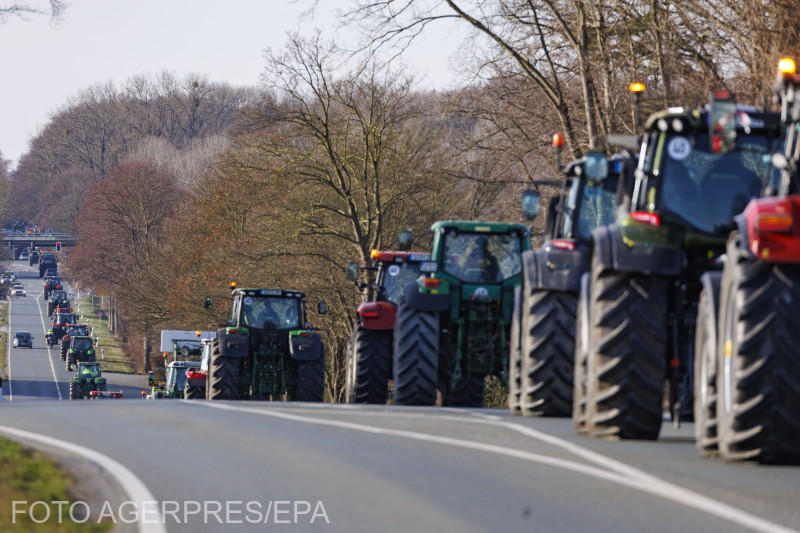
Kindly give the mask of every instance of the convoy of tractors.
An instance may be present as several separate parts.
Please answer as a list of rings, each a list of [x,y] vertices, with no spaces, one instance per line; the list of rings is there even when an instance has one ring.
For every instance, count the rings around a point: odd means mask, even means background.
[[[646,119],[639,135],[608,135],[603,146],[564,166],[563,186],[545,208],[543,245],[532,250],[530,229],[524,224],[448,220],[434,223],[430,252],[408,252],[408,235],[400,235],[401,251],[373,250],[367,264],[348,263],[345,274],[363,293],[346,352],[345,400],[351,403],[482,407],[487,378],[493,376],[508,386],[508,407],[514,415],[570,417],[578,434],[607,439],[657,439],[664,421],[694,421],[698,452],[726,460],[800,465],[800,238],[800,78],[792,61],[783,59],[775,88],[779,114],[738,105],[729,92],[717,92],[702,109],[669,108]],[[151,372],[149,398],[324,401],[325,354],[321,333],[308,322],[305,293],[294,290],[232,287],[230,320],[215,331],[162,330],[163,383]],[[77,373],[69,388],[72,399],[106,391],[87,326],[77,325],[59,278],[47,277],[44,282],[52,328],[47,334],[50,347],[60,342],[62,359]],[[521,210],[528,221],[539,213],[539,193],[525,191]],[[53,254],[38,253],[39,275],[56,266]]]

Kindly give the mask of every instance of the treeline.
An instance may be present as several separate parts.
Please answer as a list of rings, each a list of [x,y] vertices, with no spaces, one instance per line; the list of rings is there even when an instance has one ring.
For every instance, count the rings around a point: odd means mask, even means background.
[[[398,63],[381,63],[379,54],[355,56],[320,38],[291,37],[283,50],[267,52],[263,87],[234,88],[199,75],[178,79],[168,74],[95,87],[83,92],[54,114],[3,186],[10,189],[11,206],[0,214],[81,233],[80,244],[71,250],[67,266],[75,278],[115,297],[131,357],[147,366],[160,329],[207,329],[227,320],[227,285],[303,289],[312,303],[325,299],[332,311],[325,317],[311,316],[315,325],[326,328],[329,398],[339,400],[343,389],[343,352],[360,295],[341,273],[347,261],[366,261],[371,248],[394,248],[399,229],[414,228],[418,250],[428,247],[426,230],[434,220],[453,218],[518,220],[520,190],[559,178],[549,146],[553,133],[566,132],[574,156],[609,132],[634,131],[628,84],[633,80],[646,82],[645,110],[703,102],[711,88],[735,89],[743,101],[755,104],[766,102],[775,59],[796,42],[785,3],[739,2],[529,2],[473,2],[405,0],[401,17],[389,17],[380,3],[365,3],[344,16],[380,37],[403,38],[403,29],[453,15],[476,30],[462,65],[476,76],[471,84],[448,93],[420,91]],[[219,302],[210,312],[202,306],[207,295]]]

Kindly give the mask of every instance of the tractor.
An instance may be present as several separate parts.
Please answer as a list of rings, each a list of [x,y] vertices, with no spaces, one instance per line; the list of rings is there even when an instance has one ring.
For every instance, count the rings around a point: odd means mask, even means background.
[[[361,303],[357,311],[357,316],[347,349],[346,398],[347,403],[368,403],[385,404],[388,396],[388,383],[391,378],[393,335],[398,299],[406,283],[417,279],[423,267],[434,268],[430,254],[399,251],[387,251],[371,250],[372,265],[360,269],[375,272],[374,283],[368,285],[361,281],[359,288],[369,288],[368,301]],[[356,282],[360,268],[356,263],[349,263],[346,270],[348,279]]]
[[[672,107],[647,119],[643,136],[609,135],[606,140],[640,154],[631,196],[616,223],[593,230],[590,272],[582,278],[577,325],[573,422],[578,432],[600,438],[657,440],[666,408],[675,425],[693,418],[694,334],[703,273],[721,269],[726,240],[735,223],[733,219],[761,189],[762,180],[769,174],[769,153],[780,132],[779,115],[737,105],[731,93],[715,93],[708,108],[693,110]]]
[[[49,334],[51,334],[54,341],[54,344],[60,341],[66,331],[67,326],[75,322],[75,316],[71,308],[65,307],[59,307],[55,309],[52,323]]]
[[[615,154],[606,168],[605,154],[591,150],[586,157],[569,163],[564,171],[566,179],[559,195],[552,197],[547,212],[544,241],[541,248],[522,253],[522,283],[515,307],[509,371],[509,407],[512,413],[530,416],[571,416],[572,410],[575,326],[580,279],[589,269],[591,253],[591,233],[595,228],[613,223],[619,198],[623,198],[631,182],[632,158]],[[524,215],[531,221],[538,212],[538,195],[530,199],[527,191],[523,199]]]
[[[28,260],[29,262],[29,266],[38,265],[40,252],[37,250],[31,250],[29,254]]]
[[[94,362],[96,359],[96,355],[92,338],[88,336],[73,336],[71,339],[70,346],[67,352],[66,361],[66,368],[69,372],[73,369],[75,364],[79,362]]]
[[[63,289],[62,281],[59,277],[55,276],[46,276],[43,280],[43,299],[48,300],[50,296],[51,291],[58,289]]]
[[[54,270],[57,269],[57,261],[56,256],[52,253],[44,253],[40,255],[38,264],[39,270],[39,277],[42,278],[44,277],[47,270],[52,269]]]
[[[56,289],[51,291],[50,297],[47,301],[47,311],[48,317],[52,316],[55,309],[59,307],[70,307],[70,303],[67,296],[66,292],[63,290]]]
[[[101,371],[99,363],[82,361],[77,364],[75,376],[70,381],[70,400],[81,399],[87,399],[93,397],[92,392],[101,392],[106,391],[106,380],[101,375]]]
[[[79,325],[70,323],[63,329],[60,341],[60,353],[62,361],[66,361],[71,342],[71,338],[74,336],[91,336],[91,328],[87,325]]]
[[[521,224],[456,221],[440,221],[432,225],[433,236],[430,272],[414,281],[406,283],[398,300],[394,332],[393,363],[393,402],[399,405],[434,405],[440,392],[444,406],[482,406],[486,377],[492,374],[507,382],[509,336],[515,287],[521,282],[521,253],[530,249],[529,229]]]
[[[161,330],[161,349],[166,365],[165,384],[158,385],[155,378],[155,373],[151,371],[148,382],[152,389],[151,394],[146,397],[152,399],[173,398],[198,399],[204,398],[206,385],[205,374],[201,376],[196,375],[200,372],[203,349],[200,336],[211,338],[216,334],[206,331]]]
[[[323,402],[325,361],[324,348],[320,333],[313,330],[307,322],[304,293],[295,290],[237,288],[235,283],[231,285],[233,305],[228,326],[216,330],[216,338],[212,340],[206,385],[206,398],[214,400],[231,399],[276,400],[287,398],[297,401]],[[323,301],[318,304],[318,313],[324,314],[327,309]],[[206,298],[205,307],[210,308],[213,304],[212,298]]]
[[[797,348],[800,343],[800,223],[800,183],[798,172],[800,161],[800,82],[794,60],[783,58],[774,90],[781,107],[781,122],[784,133],[780,149],[772,155],[773,172],[764,183],[761,197],[752,200],[736,219],[736,230],[729,235],[723,271],[705,274],[700,300],[696,336],[695,423],[696,445],[702,456],[721,456],[724,460],[780,464],[800,464],[800,358]]]

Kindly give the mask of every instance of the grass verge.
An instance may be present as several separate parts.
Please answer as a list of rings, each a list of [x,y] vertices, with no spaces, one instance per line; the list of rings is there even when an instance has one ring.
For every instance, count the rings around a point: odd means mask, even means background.
[[[101,533],[109,531],[114,524],[110,522],[97,524],[95,519],[88,519],[84,524],[71,521],[69,513],[69,505],[63,503],[61,514],[58,505],[49,502],[71,502],[70,489],[73,482],[56,464],[39,452],[29,450],[12,441],[0,437],[0,471],[4,473],[0,478],[0,531],[48,533],[69,533],[76,532]],[[77,505],[74,514],[76,519],[83,520],[78,514],[84,507]],[[30,505],[34,502],[47,502],[48,505]],[[50,515],[49,520],[44,520],[48,511]]]
[[[93,335],[98,342],[96,347],[97,359],[104,365],[104,371],[129,374],[136,374],[134,365],[124,353],[123,343],[116,339],[109,327],[108,313],[100,307],[100,298],[86,295],[73,301],[72,306],[76,313],[83,316],[81,323],[87,324],[93,328]]]
[[[8,310],[8,301],[0,301],[0,375],[4,381],[7,378],[6,361],[8,350],[9,334],[3,330],[8,325],[8,318],[7,314]]]

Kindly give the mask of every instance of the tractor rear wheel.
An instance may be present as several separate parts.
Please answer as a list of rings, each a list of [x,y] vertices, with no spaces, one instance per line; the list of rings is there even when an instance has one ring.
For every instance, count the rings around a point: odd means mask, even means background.
[[[588,371],[587,367],[589,342],[588,319],[588,309],[586,309],[582,293],[578,300],[576,315],[575,349],[574,356],[573,402],[572,419],[574,428],[578,434],[588,434],[587,419],[587,393]]]
[[[577,296],[572,292],[544,290],[531,288],[523,292],[522,310],[523,318],[521,349],[522,356],[521,373],[521,411],[524,416],[540,416],[567,417],[572,415],[572,401],[574,374],[574,357],[575,317],[577,306]]]
[[[66,361],[67,354],[68,350],[69,347],[67,343],[62,340],[60,346],[60,350],[61,360]]]
[[[590,427],[590,435],[595,437],[654,440],[658,438],[662,422],[663,385],[666,374],[667,316],[669,280],[660,276],[610,270],[600,263],[595,253],[592,262],[590,289],[590,344],[587,363],[590,382],[587,387],[587,423]]]
[[[485,377],[465,377],[451,385],[451,389],[445,397],[443,402],[446,406],[459,407],[482,407],[484,398],[485,386]]]
[[[514,291],[514,300],[510,333],[509,372],[508,371],[509,390],[508,401],[510,412],[515,415],[521,415],[521,342],[520,333],[521,329],[520,325],[521,317],[521,287],[516,287]]]
[[[800,342],[800,266],[772,264],[746,257],[740,247],[738,234],[733,234],[728,243],[726,263],[721,283],[720,327],[717,351],[717,428],[720,454],[724,460],[782,464],[800,464],[800,352],[796,349]]]
[[[71,372],[73,365],[76,363],[74,354],[72,354],[68,353],[66,359],[66,369]]]
[[[296,392],[293,399],[297,401],[308,402],[322,402],[324,399],[324,380],[325,366],[324,345],[320,357],[314,360],[308,361],[297,361],[297,369]]]
[[[699,302],[695,334],[694,367],[694,404],[695,436],[696,447],[702,456],[710,457],[718,454],[716,410],[717,393],[716,388],[716,379],[717,313],[714,307],[713,298],[705,288],[701,292]]]
[[[348,403],[358,403],[385,404],[388,396],[388,382],[391,377],[392,353],[392,331],[380,330],[366,330],[356,323],[352,335],[350,348],[348,352],[348,377],[346,385],[346,398]]]
[[[393,402],[397,405],[434,405],[437,394],[438,365],[439,355],[439,317],[437,313],[412,309],[405,304],[404,297],[400,296],[398,304],[394,333],[393,368]]]
[[[81,388],[79,383],[75,382],[71,382],[70,385],[70,400],[81,399]]]
[[[222,356],[220,352],[219,340],[215,338],[212,342],[209,370],[210,394],[209,399],[214,400],[236,400],[240,399],[239,387],[240,375],[240,358],[234,358]]]
[[[203,388],[197,387],[191,387],[187,386],[184,390],[184,399],[190,400],[201,399],[205,399],[205,392]]]

